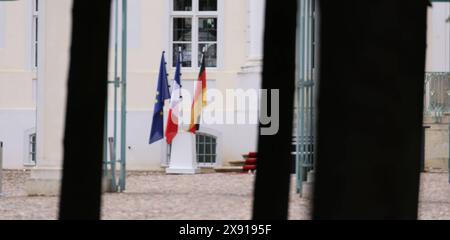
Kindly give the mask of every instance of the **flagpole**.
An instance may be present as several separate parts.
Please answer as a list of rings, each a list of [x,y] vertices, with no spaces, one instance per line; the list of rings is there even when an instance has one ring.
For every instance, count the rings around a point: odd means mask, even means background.
[[[181,78],[182,60],[182,49],[180,46],[178,49],[177,63],[177,70],[180,72],[176,72],[179,82],[178,88],[179,92],[179,100],[180,100],[177,104],[178,109],[176,109],[178,113],[178,122],[176,134],[176,137],[172,138],[173,142],[172,141],[170,159],[170,164],[168,168],[166,168],[166,174],[196,174],[200,172],[197,164],[196,151],[196,141],[195,136],[186,131],[183,125],[183,102]],[[176,95],[172,95],[175,101],[176,99]],[[177,51],[177,49],[173,50]]]
[[[204,108],[203,103],[203,101],[204,97],[207,97],[205,96],[203,96],[203,85],[200,87],[202,87],[201,92],[201,107],[202,105],[201,109],[200,114],[198,121],[198,125],[199,123],[197,131],[200,130],[200,126],[199,128],[201,121],[202,123],[203,113],[203,109],[204,111],[203,106]],[[202,65],[205,64],[205,68],[206,68],[206,63],[203,61],[205,61],[206,45],[202,48],[202,63],[201,63]],[[207,70],[203,70],[205,71]],[[206,82],[206,79],[205,80]]]
[[[163,158],[162,156],[163,161],[163,165],[168,167],[170,163],[170,156],[168,152],[171,148],[169,144],[168,145],[166,141],[162,141],[165,143],[163,143],[165,147],[163,149]],[[163,119],[163,140],[166,138],[164,129],[168,128],[167,127],[167,119],[169,119],[169,118],[166,113],[168,113],[166,104],[164,102],[163,111],[164,112]],[[169,83],[169,74],[167,71],[167,64],[165,56],[165,51],[163,51],[164,65],[166,76],[169,91],[172,95],[173,85],[174,87],[173,83],[171,86]],[[171,103],[171,98],[169,98],[169,108]]]
[[[180,62],[180,79],[179,100],[180,98],[179,107],[179,114],[178,118],[179,128],[181,131],[184,130],[183,123],[183,104],[182,88],[181,79],[182,57],[182,46],[178,47],[178,58]]]
[[[207,97],[202,95],[204,94],[203,90],[203,84],[202,86],[201,105],[202,107],[200,113],[200,115],[198,121],[198,127],[199,125],[200,127],[200,123],[202,120],[203,114],[204,108],[203,110],[204,105],[203,107],[204,102],[203,99]],[[205,64],[205,68],[204,71],[206,71],[206,63],[203,61],[205,61],[206,49],[207,48],[206,45],[202,48],[202,61],[201,65]],[[205,80],[205,86],[206,84],[206,78]],[[197,131],[199,130],[199,127],[198,128]]]
[[[168,80],[169,74],[167,71],[167,63],[165,59],[166,59],[165,57],[165,53],[167,52],[163,51],[162,55],[163,53],[164,65],[164,70],[166,77],[167,81],[167,85],[169,92],[172,86],[170,85]],[[169,102],[170,104],[171,100],[169,97]],[[165,107],[165,103],[164,101],[164,105]]]
[[[167,59],[165,57],[165,53],[167,52],[163,51],[164,63],[164,69],[166,74],[166,78],[170,77],[169,76],[169,73],[167,71],[167,63],[165,59]],[[171,86],[168,84],[169,90]]]

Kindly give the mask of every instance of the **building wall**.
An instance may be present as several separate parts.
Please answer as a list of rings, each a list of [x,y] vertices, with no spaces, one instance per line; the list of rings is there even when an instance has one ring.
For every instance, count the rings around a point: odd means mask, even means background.
[[[450,8],[449,3],[438,3],[434,2],[432,7],[428,9],[428,25],[427,32],[428,30],[427,48],[426,71],[429,72],[450,72],[450,63],[450,30],[449,23],[446,22],[446,20],[450,15]]]
[[[67,73],[69,60],[72,0],[40,0],[39,25],[39,67],[36,74],[31,67],[31,0],[0,4],[0,17],[0,141],[5,141],[5,168],[23,168],[24,155],[27,151],[23,136],[36,128],[37,134],[37,159],[38,167],[61,167],[63,151],[62,145],[66,96]],[[129,169],[159,169],[165,154],[165,147],[163,141],[148,146],[148,138],[150,130],[160,57],[162,51],[169,53],[170,19],[169,0],[128,0],[128,70],[127,115],[127,165]],[[240,84],[238,75],[248,59],[249,47],[248,25],[249,17],[248,1],[236,0],[222,0],[222,15],[219,19],[219,29],[221,33],[219,53],[220,65],[217,69],[207,69],[208,86],[221,90],[238,88]],[[220,162],[241,159],[241,154],[256,149],[257,125],[243,126],[217,125],[204,125],[202,129],[218,136],[222,145],[218,147]],[[194,83],[198,75],[198,69],[183,70],[182,84],[192,92]],[[113,97],[110,93],[109,104],[109,119],[112,124]],[[110,76],[112,80],[113,66],[113,49],[111,45]],[[174,71],[169,62],[170,81],[172,80]],[[109,129],[109,136],[113,136],[111,123]],[[166,54],[168,61],[170,56]]]
[[[163,0],[153,1],[131,0],[129,4],[129,29],[134,29],[129,33],[128,56],[128,73],[127,150],[127,165],[129,169],[152,169],[159,168],[161,161],[165,154],[165,145],[163,141],[150,145],[148,143],[153,111],[153,101],[155,94],[159,68],[160,55],[162,51],[166,51],[166,60],[168,61],[169,81],[173,80],[174,70],[171,66],[169,37],[170,33],[170,14],[168,1]],[[238,74],[247,59],[248,48],[247,44],[248,38],[247,27],[248,15],[247,1],[237,0],[225,0],[223,4],[223,24],[219,24],[222,37],[222,50],[219,50],[222,65],[217,69],[207,69],[208,87],[223,90],[236,88],[238,84]],[[236,133],[237,128],[228,126],[202,126],[204,130],[217,133],[222,139],[223,146],[218,147],[221,152],[219,161],[224,162],[231,160],[241,159],[241,154],[246,152],[255,150],[256,125],[248,127],[242,127],[240,138]],[[198,78],[198,69],[183,69],[182,81],[183,87],[193,92],[194,81]],[[110,110],[113,110],[113,98],[110,94]],[[112,130],[110,126],[109,135],[112,136]],[[255,135],[255,137],[246,136],[246,132],[249,135]]]
[[[0,2],[0,141],[4,141],[4,166],[7,168],[21,168],[28,155],[28,148],[26,135],[34,131],[35,123],[35,99],[36,75],[31,66],[31,1],[4,2]]]
[[[37,164],[41,167],[59,167],[62,162],[63,145],[62,141],[63,137],[64,121],[66,98],[66,90],[69,60],[71,28],[71,14],[72,0],[45,0],[40,2],[40,33],[39,40],[41,44],[39,46],[39,59],[40,65],[38,69],[37,106]]]
[[[0,141],[5,142],[4,161],[5,168],[21,168],[28,157],[27,135],[37,130],[38,134],[38,166],[60,167],[62,159],[62,147],[68,62],[69,58],[71,15],[71,0],[41,0],[39,62],[42,64],[38,72],[33,71],[31,61],[32,52],[31,41],[31,0],[0,3]],[[162,141],[153,145],[147,145],[151,121],[160,56],[163,50],[169,53],[170,15],[168,0],[129,0],[128,49],[128,111],[127,156],[129,169],[158,169],[164,156],[165,147]],[[221,64],[218,69],[207,69],[208,85],[223,90],[245,86],[242,70],[248,64],[250,47],[249,26],[249,13],[252,9],[248,4],[255,1],[223,0],[223,16],[221,46]],[[450,14],[448,3],[434,3],[429,12],[427,71],[449,71],[450,29],[445,21]],[[241,158],[241,154],[256,149],[257,130],[256,125],[212,125],[204,127],[205,131],[211,132],[221,138],[220,161],[224,162]],[[199,71],[195,69],[183,71],[182,79],[186,87],[192,88]],[[444,148],[430,155],[428,149],[427,159],[436,158],[444,159],[448,153]],[[426,138],[433,140],[433,126]],[[112,99],[110,95],[110,119],[112,123]],[[111,48],[111,73],[113,72],[112,63],[113,48]],[[175,69],[169,68],[171,79]],[[111,124],[108,135],[112,136]],[[36,113],[36,103],[39,109]],[[445,131],[439,127],[439,132]],[[167,53],[166,58],[171,59]],[[437,154],[442,156],[432,157]]]

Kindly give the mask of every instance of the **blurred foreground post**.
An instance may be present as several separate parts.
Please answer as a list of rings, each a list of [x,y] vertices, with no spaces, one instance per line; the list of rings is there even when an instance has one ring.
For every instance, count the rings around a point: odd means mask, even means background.
[[[291,154],[293,115],[295,84],[296,40],[297,1],[285,1],[281,5],[279,1],[271,0],[266,0],[266,7],[264,43],[264,55],[262,81],[262,89],[266,89],[269,97],[271,90],[279,90],[279,101],[275,107],[284,110],[280,110],[279,128],[277,133],[273,135],[260,135],[258,145],[258,166],[255,183],[253,211],[253,219],[258,220],[265,220],[269,219],[278,220],[283,220],[287,219],[288,213],[288,202],[290,181],[291,165]],[[268,106],[261,106],[261,108],[266,108],[271,105],[271,100],[275,102],[275,99],[270,99],[266,102]],[[269,127],[270,123],[267,125],[261,125],[260,129]],[[268,111],[269,113],[274,109]]]
[[[423,107],[426,36],[426,22],[427,1],[391,0],[367,1],[355,0],[339,1],[323,0],[319,2],[321,15],[320,28],[320,58],[317,147],[317,161],[313,218],[319,219],[417,219]]]
[[[59,215],[60,219],[100,219],[103,148],[104,124],[107,88],[107,75],[110,21],[110,0],[87,1],[81,0],[74,0],[73,7],[72,36],[71,55],[69,75],[64,146],[64,163]]]

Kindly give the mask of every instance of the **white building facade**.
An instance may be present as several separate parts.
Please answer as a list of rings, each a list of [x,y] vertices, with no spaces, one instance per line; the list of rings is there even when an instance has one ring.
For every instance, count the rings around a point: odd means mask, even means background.
[[[182,48],[183,54],[182,84],[185,89],[192,92],[199,73],[199,52],[207,46],[207,89],[216,89],[225,94],[227,89],[259,89],[261,68],[264,1],[258,0],[128,0],[127,89],[127,129],[126,142],[127,170],[161,170],[167,159],[167,147],[163,140],[149,146],[148,141],[151,126],[161,52],[165,50],[170,83],[174,75],[174,49]],[[14,2],[0,3],[0,141],[4,141],[4,167],[10,169],[60,169],[62,163],[64,122],[71,29],[71,0],[23,0]],[[256,150],[257,136],[257,123],[241,124],[202,124],[199,133],[201,167],[219,167],[229,161],[242,159],[242,154]],[[109,102],[109,119],[112,123],[113,99],[111,86]],[[112,76],[114,46],[111,45],[110,71]],[[107,136],[112,137],[113,130],[110,124]],[[91,134],[86,132],[86,139]]]

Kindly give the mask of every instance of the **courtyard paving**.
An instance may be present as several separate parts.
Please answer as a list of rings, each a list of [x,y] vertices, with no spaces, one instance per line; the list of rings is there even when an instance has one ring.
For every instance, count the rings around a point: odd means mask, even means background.
[[[160,173],[144,172],[130,172],[127,177],[127,189],[126,193],[114,194],[108,193],[103,195],[102,219],[109,219],[243,219],[251,219],[251,214],[253,185],[255,176],[251,174],[222,173],[204,174],[188,176],[178,175],[165,175]],[[0,198],[0,219],[57,219],[58,197],[28,197],[23,186],[29,173],[24,171],[4,171],[3,190],[4,196]],[[447,173],[426,173],[422,175],[419,214],[419,219],[450,219],[450,187]],[[311,204],[309,200],[299,198],[292,185],[290,200],[289,219],[309,219]]]

